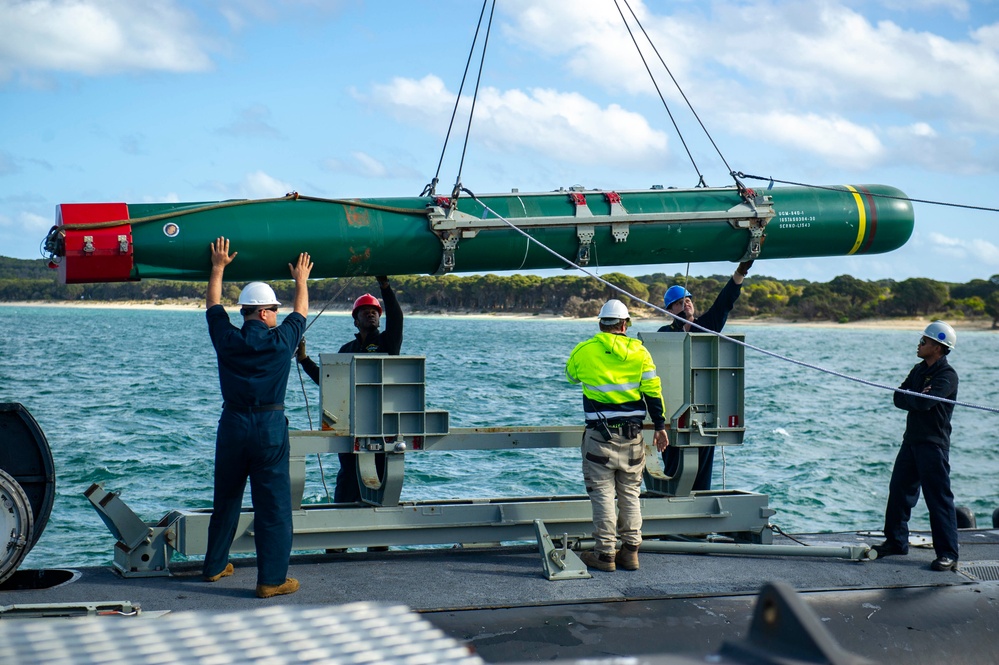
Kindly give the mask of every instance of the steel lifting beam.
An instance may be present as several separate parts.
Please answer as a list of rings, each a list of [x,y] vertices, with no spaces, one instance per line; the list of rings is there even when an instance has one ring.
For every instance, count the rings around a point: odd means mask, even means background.
[[[518,216],[506,221],[487,214],[480,216],[470,215],[438,200],[426,207],[430,230],[441,240],[442,262],[435,274],[447,274],[456,269],[455,254],[461,239],[473,239],[480,231],[508,229],[510,224],[522,229],[555,229],[561,227],[574,228],[579,241],[576,259],[581,266],[589,265],[591,249],[598,228],[607,228],[614,243],[622,243],[628,240],[630,226],[634,224],[687,225],[724,222],[734,228],[748,231],[747,245],[742,260],[754,259],[759,256],[767,225],[775,215],[772,198],[763,195],[743,201],[726,210],[688,210],[680,212],[632,213],[625,208],[618,193],[591,191],[590,195],[601,195],[609,208],[609,214],[594,214],[588,204],[585,191],[573,188],[569,192],[551,194],[556,197],[567,194],[575,212],[571,215],[557,216]]]

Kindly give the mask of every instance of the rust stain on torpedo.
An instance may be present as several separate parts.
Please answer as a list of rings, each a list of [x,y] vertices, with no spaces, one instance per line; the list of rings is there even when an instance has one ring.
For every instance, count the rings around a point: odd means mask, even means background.
[[[370,219],[369,210],[366,208],[354,206],[344,206],[344,212],[348,225],[356,227],[365,227],[370,226]]]
[[[371,259],[371,248],[365,248],[363,252],[357,253],[352,246],[349,251],[351,255],[349,260],[351,264],[358,264],[366,262]]]

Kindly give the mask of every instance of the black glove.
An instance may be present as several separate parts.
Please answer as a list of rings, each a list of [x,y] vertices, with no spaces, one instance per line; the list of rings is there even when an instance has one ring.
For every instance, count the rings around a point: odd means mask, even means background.
[[[306,342],[304,338],[303,338],[297,348],[296,353],[296,358],[297,362],[301,363],[308,358],[306,350]]]
[[[739,263],[736,271],[744,277],[748,275],[748,273],[754,262],[754,260],[750,260]]]
[[[380,275],[375,277],[380,287],[384,288],[389,286],[388,277],[384,275]]]

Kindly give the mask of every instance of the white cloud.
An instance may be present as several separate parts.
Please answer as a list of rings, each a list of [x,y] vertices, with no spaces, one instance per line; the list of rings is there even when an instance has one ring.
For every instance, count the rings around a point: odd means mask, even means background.
[[[363,174],[369,177],[379,178],[384,177],[387,173],[386,167],[376,159],[360,151],[352,153],[354,158],[360,166]]]
[[[454,103],[455,94],[448,90],[440,77],[428,75],[421,79],[393,78],[389,84],[377,84],[372,87],[372,94],[368,96],[354,91],[355,96],[362,101],[366,100],[385,108],[401,119],[407,119],[419,124],[429,121],[437,122],[440,118],[449,116]]]
[[[631,3],[665,61],[709,129],[732,128],[748,136],[761,137],[825,157],[832,166],[868,166],[889,160],[904,164],[917,154],[934,170],[968,170],[967,157],[983,152],[982,144],[999,134],[994,112],[999,103],[999,23],[979,27],[953,38],[887,21],[873,21],[851,8],[851,1],[757,0],[737,3]],[[602,86],[607,92],[655,93],[613,6],[584,0],[569,13],[558,0],[514,0],[503,5],[509,35],[527,51],[551,59],[550,67]],[[966,18],[968,4],[959,0],[926,0],[917,4],[906,3],[907,12],[899,20],[924,12],[945,10],[959,19]],[[672,82],[652,55],[653,71],[674,112],[681,107]],[[766,133],[780,117],[793,120],[794,137]],[[731,125],[723,119],[729,109],[744,111],[745,125]],[[941,136],[928,145],[929,135],[911,129],[932,127]],[[842,140],[842,151],[832,145]]]
[[[167,0],[103,0],[99,2],[75,0],[26,0],[0,3],[0,23],[3,27],[3,38],[0,42],[0,81],[8,80],[17,73],[31,79],[40,71],[70,72],[94,76],[137,70],[155,70],[179,72],[200,71],[212,67],[206,46],[199,39],[196,21],[190,12]]]
[[[502,9],[511,23],[503,27],[506,37],[556,60],[554,66],[563,66],[577,77],[596,80],[612,90],[625,90],[632,93],[656,94],[632,39],[623,27],[621,15],[612,3],[601,0],[574,0],[572,11],[566,11],[562,0],[516,0],[503,3]],[[641,1],[631,1],[630,5],[644,28],[650,35],[659,55],[652,51],[629,11],[622,5],[622,9],[648,64],[662,75],[656,81],[668,82],[659,62],[660,55],[676,77],[686,78],[698,52],[705,48],[703,37],[690,30],[680,10],[677,17],[653,15]],[[668,93],[673,94],[670,82]]]
[[[19,216],[19,225],[25,232],[39,237],[53,225],[53,219],[29,212],[22,212]]]
[[[891,109],[911,113],[911,103],[918,100],[947,104],[948,112],[962,114],[985,130],[992,126],[993,110],[999,102],[999,91],[993,82],[999,79],[999,54],[991,27],[982,28],[962,40],[951,40],[930,32],[907,29],[890,20],[873,23],[841,2],[788,2],[763,0],[755,2],[717,4],[712,15],[691,15],[681,18],[680,33],[696,36],[685,44],[688,56],[680,62],[695,61],[702,67],[712,64],[725,66],[730,80],[755,87],[754,100],[779,104],[823,101],[841,109]],[[660,42],[668,35],[653,35],[653,39]],[[764,39],[763,35],[780,35],[780,39]]]
[[[963,261],[973,260],[989,266],[999,266],[999,247],[989,241],[980,238],[966,239],[951,237],[932,231],[928,236],[929,243],[935,252],[951,259]]]
[[[744,131],[749,137],[763,133],[771,143],[781,144],[798,152],[817,154],[833,165],[858,169],[866,169],[878,162],[885,153],[884,147],[874,131],[836,115],[821,116],[813,113],[796,115],[788,112],[772,111],[768,113],[757,114],[745,113],[733,114],[728,120],[734,131]]]
[[[966,18],[969,12],[969,4],[964,0],[880,0],[881,4],[890,9],[901,12],[924,11],[931,11],[937,9],[945,10],[955,18],[962,19]],[[870,0],[863,0],[855,4],[861,7],[869,6]]]
[[[215,180],[202,183],[199,187],[221,198],[253,199],[278,198],[297,190],[294,186],[273,177],[261,170],[257,170],[244,175],[240,181],[234,183]],[[166,198],[159,201],[173,201],[173,198]],[[166,197],[176,197],[176,194],[170,193]]]
[[[177,203],[181,201],[181,198],[175,192],[171,192],[165,195],[156,197],[150,196],[143,196],[143,202],[148,203]]]
[[[291,184],[279,180],[259,170],[246,175],[235,189],[240,192],[240,196],[251,199],[280,197],[295,190]]]
[[[418,177],[422,174],[414,169],[398,162],[386,163],[365,152],[355,151],[350,156],[349,160],[327,159],[322,164],[322,168],[329,171],[354,175],[371,179],[408,178]]]
[[[536,152],[577,164],[597,163],[631,167],[661,165],[668,145],[666,135],[651,128],[643,116],[614,104],[602,107],[578,93],[567,93],[538,88],[526,92],[516,89],[500,91],[493,87],[479,90],[472,127],[472,139],[484,143],[496,151],[511,153]],[[374,86],[370,101],[388,108],[395,116],[417,124],[433,124],[445,128],[455,95],[436,76],[427,76],[420,80],[396,78],[390,84]],[[467,115],[471,101],[462,99],[462,108]]]
[[[237,31],[244,29],[254,21],[271,22],[283,15],[295,12],[299,9],[303,9],[315,16],[322,16],[331,14],[340,10],[343,3],[339,0],[227,0],[218,7],[218,11],[232,28]]]

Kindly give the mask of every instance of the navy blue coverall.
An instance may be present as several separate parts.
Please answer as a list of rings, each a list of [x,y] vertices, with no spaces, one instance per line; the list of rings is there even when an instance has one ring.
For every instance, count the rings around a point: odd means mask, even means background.
[[[222,305],[215,305],[206,311],[210,337],[217,353],[220,384],[224,405],[217,431],[215,458],[213,513],[210,520],[204,571],[205,576],[217,574],[227,565],[240,514],[246,482],[249,477],[254,515],[254,538],[257,555],[257,585],[281,585],[286,581],[292,542],[292,527],[288,422],[284,413],[284,401],[292,357],[304,333],[306,318],[292,311],[275,329],[258,320],[246,321],[242,328],[234,327]]]
[[[741,284],[737,284],[730,278],[710,308],[700,316],[693,319],[693,323],[715,332],[721,332],[733,307],[741,293]],[[711,490],[713,468],[714,446],[698,447],[698,472],[691,490]],[[668,477],[675,474],[679,463],[680,451],[677,447],[671,446],[663,452],[664,472]],[[671,324],[660,328],[657,332],[684,332],[684,323],[675,319]],[[690,332],[703,332],[692,327]]]
[[[905,434],[892,471],[885,517],[884,534],[889,545],[902,553],[908,550],[908,520],[922,490],[929,514],[933,543],[936,556],[958,560],[958,537],[955,505],[950,483],[949,452],[953,404],[903,394],[895,392],[893,405],[908,412]],[[930,366],[923,360],[912,369],[899,388],[920,393],[928,386],[930,395],[956,401],[958,393],[958,374],[944,356]]]
[[[383,331],[373,330],[362,343],[360,332],[356,333],[354,339],[340,347],[337,353],[384,353],[390,355],[400,355],[403,336],[403,313],[396,297],[390,286],[385,286],[380,288],[385,310],[385,327]],[[338,453],[340,468],[337,475],[333,500],[337,503],[357,502],[361,500],[355,455],[351,453]],[[303,369],[318,386],[320,382],[320,374],[318,366],[311,358],[307,357],[300,362]],[[375,459],[377,472],[381,478],[384,472],[385,458],[384,453],[377,453]]]

